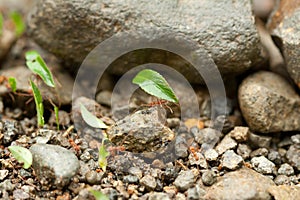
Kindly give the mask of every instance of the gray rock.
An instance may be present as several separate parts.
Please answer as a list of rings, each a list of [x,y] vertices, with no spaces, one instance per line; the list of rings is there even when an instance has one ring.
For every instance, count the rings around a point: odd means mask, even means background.
[[[274,183],[278,185],[288,184],[290,181],[288,176],[284,175],[279,174],[281,175],[276,176],[275,180],[274,178]]]
[[[8,191],[8,192],[13,190],[15,188],[15,184],[12,184],[11,180],[4,180],[4,181],[0,183],[0,191]]]
[[[268,189],[268,190],[272,196],[273,196],[275,200],[294,200],[299,199],[300,194],[300,190],[299,186],[294,186],[282,185],[280,186],[273,186]]]
[[[261,47],[258,35],[254,25],[254,18],[252,17],[251,4],[249,1],[240,1],[234,2],[224,1],[216,3],[212,1],[206,0],[201,3],[195,0],[183,3],[176,1],[172,2],[158,1],[152,2],[145,0],[127,0],[123,1],[111,0],[103,2],[99,1],[93,2],[78,2],[74,0],[67,2],[60,0],[48,0],[39,2],[33,11],[28,24],[31,36],[44,48],[64,59],[73,62],[81,63],[87,54],[98,44],[114,35],[118,37],[122,31],[130,30],[134,32],[136,38],[128,37],[124,44],[131,44],[140,40],[142,35],[146,40],[156,41],[163,37],[163,35],[178,34],[178,38],[182,38],[189,37],[203,49],[207,49],[222,73],[226,74],[239,73],[249,69],[250,66],[260,61],[260,53]],[[129,67],[135,66],[138,64],[156,62],[167,64],[178,69],[190,79],[195,82],[199,81],[195,76],[194,72],[187,68],[188,64],[184,62],[177,56],[171,56],[163,51],[158,51],[152,52],[149,50],[135,53],[130,52],[130,59],[119,59],[110,70],[115,73],[122,74],[127,71]],[[46,21],[50,21],[55,23],[43,23]]]
[[[275,12],[268,25],[268,29],[272,30],[272,34],[282,39],[283,51],[285,57],[286,65],[288,71],[290,75],[293,79],[296,84],[300,84],[300,68],[298,64],[300,61],[300,48],[299,39],[300,27],[299,23],[297,23],[300,19],[300,4],[298,1],[294,1],[282,0],[279,6],[277,11]]]
[[[140,183],[142,186],[146,186],[144,187],[149,191],[153,191],[156,187],[157,185],[156,180],[153,176],[149,175],[145,175],[141,180],[140,178]]]
[[[246,159],[250,157],[250,153],[252,152],[251,148],[246,144],[238,144],[237,153],[239,155],[244,159]]]
[[[222,167],[226,168],[224,169],[234,170],[238,169],[242,164],[243,162],[243,158],[235,153],[233,150],[228,150],[223,154],[221,162]]]
[[[268,149],[264,148],[259,148],[251,152],[250,156],[251,158],[256,157],[263,156],[267,157],[268,155],[268,151],[269,153]]]
[[[186,199],[185,195],[179,192],[176,194],[176,200],[186,200]]]
[[[107,130],[107,134],[110,140],[115,144],[119,146],[123,145],[128,151],[137,152],[144,152],[142,151],[151,152],[156,151],[160,149],[162,145],[173,140],[175,136],[174,132],[169,129],[168,127],[164,126],[165,118],[166,113],[164,109],[159,107],[152,107],[145,110],[138,111],[133,114],[126,117],[118,122]]]
[[[187,142],[184,136],[180,135],[179,134],[176,138],[175,145],[175,152],[176,156],[180,157],[181,158],[186,158],[188,155],[188,147]]]
[[[111,107],[111,102],[112,92],[110,91],[105,90],[100,92],[99,92],[96,97],[96,100],[99,104]]]
[[[21,189],[17,189],[13,191],[13,198],[17,200],[28,199],[30,198],[28,197],[30,197],[28,193],[27,193]]]
[[[278,174],[287,175],[285,176],[290,176],[294,174],[294,170],[293,167],[286,163],[285,163],[283,164],[282,164],[278,170]]]
[[[177,188],[178,190],[183,192],[187,190],[189,188],[193,186],[196,180],[196,178],[195,173],[191,170],[187,170],[189,171],[181,171],[176,179],[175,178],[174,184]]]
[[[187,190],[187,199],[190,200],[201,200],[204,198],[202,198],[205,194],[206,193],[204,189],[200,188],[200,186],[198,185],[194,186],[196,187],[190,188]]]
[[[200,167],[201,168],[207,169],[208,167],[207,161],[206,160],[204,156],[203,156],[201,152],[197,152],[193,153],[190,153],[188,158],[189,160],[189,164],[192,165],[196,165]]]
[[[207,149],[209,150],[205,151],[204,155],[207,161],[216,161],[218,157],[218,154],[216,150],[212,149]]]
[[[215,148],[219,155],[223,154],[225,151],[236,148],[237,146],[237,142],[233,139],[229,136],[231,135],[226,135],[222,140],[216,147],[217,148]]]
[[[196,142],[201,145],[201,147],[204,151],[212,148],[216,145],[220,138],[222,134],[221,132],[214,129],[208,128],[204,128],[204,129],[196,131],[193,132],[194,137]],[[204,148],[206,149],[203,149]]]
[[[23,130],[18,122],[18,121],[10,119],[2,119],[4,120],[0,121],[0,132],[3,133],[3,136],[0,141],[1,141],[2,144],[6,144],[6,145],[12,142],[18,135],[22,135],[24,131]]]
[[[243,81],[239,88],[238,97],[241,110],[244,117],[251,130],[263,133],[268,133],[284,131],[293,131],[300,130],[300,98],[288,82],[277,74],[270,72],[261,71],[251,75]]]
[[[137,167],[132,167],[128,169],[129,174],[136,176],[140,179],[141,177],[142,179],[143,174],[141,170]]]
[[[0,180],[3,181],[7,176],[9,171],[4,169],[5,170],[0,170]]]
[[[98,184],[99,184],[102,178],[103,174],[99,173],[95,172],[97,171],[92,170],[88,171],[85,175],[85,178],[88,183],[93,185]]]
[[[61,188],[68,184],[70,180],[77,172],[79,168],[79,162],[76,156],[70,151],[62,147],[54,145],[44,144],[35,144],[30,147],[30,150],[33,156],[33,161],[32,166],[38,178],[43,186],[48,187],[54,186]]]
[[[138,183],[139,179],[137,176],[131,175],[127,175],[123,177],[123,181],[126,183]]]
[[[295,145],[294,145],[290,146],[290,147],[286,153],[286,157],[289,163],[290,164],[294,167],[298,169],[299,171],[300,169],[300,149]]]
[[[278,151],[271,150],[269,154],[268,155],[268,159],[274,163],[277,164],[281,164],[281,157]]]
[[[230,134],[230,136],[238,142],[244,142],[248,140],[249,130],[249,128],[247,127],[236,126],[229,134]]]
[[[259,156],[261,157],[255,157],[251,159],[251,163],[254,169],[258,172],[264,174],[271,174],[275,172],[275,164],[273,163],[263,156]]]
[[[204,171],[201,177],[201,179],[204,185],[209,186],[213,185],[217,180],[217,176],[215,172],[210,170],[205,170],[207,171]]]
[[[269,148],[269,147],[271,143],[272,137],[264,136],[252,133],[251,131],[249,134],[249,142],[252,147],[257,148]]]
[[[295,135],[291,136],[291,139],[294,144],[300,144],[300,134]]]
[[[205,199],[218,200],[245,200],[254,199],[267,200],[271,200],[271,197],[267,191],[269,187],[275,185],[272,180],[250,169],[246,168],[242,168],[242,169],[232,172],[227,173],[223,176],[219,178],[217,183],[207,189],[207,194],[205,195]]]
[[[148,198],[150,200],[170,200],[170,198],[166,193],[158,192],[153,192],[152,194],[151,192]]]

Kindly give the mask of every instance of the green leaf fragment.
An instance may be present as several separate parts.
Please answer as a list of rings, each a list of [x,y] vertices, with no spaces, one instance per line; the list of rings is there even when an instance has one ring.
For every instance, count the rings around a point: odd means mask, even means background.
[[[103,142],[102,143],[99,148],[98,161],[99,166],[104,172],[106,171],[107,163],[107,157],[109,156],[109,152],[107,151],[105,146]]]
[[[30,82],[32,89],[35,102],[36,106],[37,116],[38,122],[38,126],[43,126],[44,124],[44,118],[43,116],[44,112],[43,101],[42,97],[38,88],[34,83],[34,82],[30,80]]]
[[[4,21],[3,16],[0,12],[0,36],[2,36],[3,31],[3,27]]]
[[[11,14],[10,12],[10,17],[12,20],[15,26],[16,30],[15,29],[16,34],[18,37],[22,35],[24,33],[26,26],[20,13],[16,12],[12,12]]]
[[[61,129],[59,127],[59,111],[58,107],[54,105],[55,119],[56,119],[57,129],[57,130]]]
[[[144,69],[137,74],[132,81],[132,83],[139,85],[143,90],[149,94],[157,97],[171,102],[178,103],[178,100],[174,92],[162,75],[161,75],[157,72],[153,70],[148,69]]]
[[[108,126],[101,120],[97,118],[97,117],[87,110],[85,106],[81,104],[80,106],[81,110],[81,113],[82,117],[87,124],[92,127],[97,128],[106,129]]]
[[[17,83],[15,78],[13,77],[9,77],[8,80],[9,85],[13,92],[16,92],[17,88]]]
[[[52,74],[48,67],[42,58],[37,51],[27,51],[25,55],[26,60],[26,64],[29,69],[34,73],[40,76],[45,83],[49,86],[51,87],[55,87],[55,85]]]
[[[27,149],[23,147],[17,146],[9,146],[8,148],[12,155],[18,162],[23,163],[23,168],[26,169],[30,168],[30,167],[32,164],[32,160],[33,160],[31,152]]]
[[[109,198],[104,194],[100,191],[92,190],[93,189],[89,190],[95,198],[97,200],[109,200]]]

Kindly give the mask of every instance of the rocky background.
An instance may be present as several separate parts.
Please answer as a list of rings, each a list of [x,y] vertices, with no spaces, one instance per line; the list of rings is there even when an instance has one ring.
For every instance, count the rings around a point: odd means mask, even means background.
[[[42,1],[22,0],[0,0],[0,9],[4,18],[3,29],[0,39],[0,113],[0,199],[94,199],[89,189],[101,191],[111,199],[228,199],[294,200],[300,197],[299,179],[300,161],[300,47],[300,4],[298,0],[241,0],[237,1],[183,0],[172,1],[146,0],[110,0],[80,1],[46,0]],[[150,49],[135,51],[122,56],[111,64],[99,83],[95,100],[84,97],[72,98],[73,86],[78,68],[90,51],[103,41],[128,29],[150,40],[162,37],[161,32],[178,34],[182,39],[186,37],[199,44],[198,53],[204,48],[217,66],[222,75],[227,93],[226,113],[222,105],[211,108],[212,103],[202,78],[196,75],[190,64],[178,56],[167,52]],[[193,110],[175,105],[146,107],[153,99],[141,91],[136,91],[128,106],[121,93],[112,93],[118,79],[132,67],[151,62],[164,64],[180,71],[193,84],[201,117],[180,119],[180,111],[188,116]],[[25,65],[24,53],[32,49],[39,51],[54,74],[57,87],[51,90],[40,82],[39,86],[44,97],[46,126],[38,128],[35,107],[28,81],[33,75]],[[16,144],[30,149],[34,157],[32,167],[26,170],[12,156],[6,147]],[[92,110],[110,127],[106,130],[88,128],[80,116],[80,103]],[[102,138],[102,133],[107,134],[110,141],[107,145],[110,154],[106,173],[99,168],[97,148]],[[8,15],[12,11],[21,12],[27,24],[25,34],[17,36]],[[186,95],[186,86],[175,80],[168,80],[182,101],[187,105],[192,105],[190,96]],[[17,78],[17,92],[13,93],[8,86],[5,77]],[[51,103],[59,104],[59,131],[56,127],[56,121]],[[218,113],[217,119],[210,119],[211,112]],[[112,106],[111,99],[113,94],[118,101]],[[88,90],[90,83],[82,83],[82,87]],[[215,128],[225,122],[222,131]],[[129,106],[131,111],[130,116],[125,112]],[[156,35],[145,30],[156,30]]]

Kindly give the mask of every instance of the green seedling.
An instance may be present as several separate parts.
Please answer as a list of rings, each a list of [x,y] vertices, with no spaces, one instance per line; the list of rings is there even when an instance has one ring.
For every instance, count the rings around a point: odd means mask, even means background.
[[[162,75],[155,71],[150,69],[144,69],[137,74],[132,81],[132,83],[136,84],[147,93],[156,97],[160,99],[166,100],[174,103],[178,103],[178,100],[174,92]]]
[[[43,101],[42,97],[38,88],[34,83],[34,82],[30,80],[31,87],[32,89],[35,102],[36,106],[37,116],[38,122],[38,126],[44,126],[44,116],[43,118],[44,110]]]
[[[23,168],[26,169],[30,168],[30,167],[32,164],[32,160],[33,160],[31,152],[27,149],[23,147],[17,146],[10,146],[8,148],[12,155],[18,162],[23,163]]]
[[[104,146],[104,142],[105,138],[104,140],[103,138],[102,143],[99,148],[98,157],[98,162],[99,166],[104,172],[106,171],[107,163],[107,158],[110,154],[109,153],[106,149],[105,144]]]
[[[55,105],[54,105],[55,119],[56,119],[57,129],[58,131],[60,129],[59,124],[59,110],[57,106]]]
[[[16,92],[17,88],[17,83],[15,78],[13,77],[9,77],[8,80],[9,85],[12,91],[15,92]]]
[[[104,194],[100,191],[92,190],[93,189],[89,190],[92,194],[96,200],[109,200],[109,198]]]
[[[82,117],[85,122],[90,126],[94,128],[98,128],[105,129],[108,127],[105,123],[90,112],[87,110],[85,106],[81,104],[80,106],[81,112]]]
[[[15,26],[15,32],[18,37],[22,35],[24,33],[26,26],[24,22],[20,13],[16,12],[12,12],[11,14],[10,12],[10,17],[12,20]]]
[[[3,16],[0,12],[0,38],[2,35],[3,31],[3,27],[4,21]]]
[[[26,64],[29,69],[35,74],[36,74],[41,77],[44,82],[49,86],[51,87],[55,87],[55,85],[52,74],[48,67],[40,55],[37,51],[27,51],[25,55],[26,60]]]

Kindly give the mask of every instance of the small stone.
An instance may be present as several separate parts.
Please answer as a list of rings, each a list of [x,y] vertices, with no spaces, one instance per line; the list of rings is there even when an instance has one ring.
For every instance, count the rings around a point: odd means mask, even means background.
[[[206,159],[204,157],[201,152],[195,152],[195,154],[191,153],[190,154],[188,158],[189,160],[190,165],[196,165],[201,167],[202,168],[207,169],[208,167]]]
[[[178,156],[180,158],[186,158],[188,155],[188,147],[187,142],[184,136],[180,135],[176,137],[175,146],[175,152],[176,156]]]
[[[247,127],[241,127],[237,126],[229,133],[230,135],[230,136],[238,142],[244,142],[248,140],[249,128]]]
[[[294,174],[294,170],[293,167],[286,163],[282,164],[278,170],[278,174],[289,176],[290,176]]]
[[[288,176],[284,175],[278,175],[274,180],[275,184],[280,185],[288,184],[290,181]]]
[[[166,167],[163,161],[159,160],[160,159],[156,159],[152,162],[152,166],[153,168],[164,169]]]
[[[102,178],[102,174],[101,176],[100,173],[95,172],[97,171],[92,170],[90,171],[88,171],[85,175],[86,181],[90,184],[94,185],[95,184],[99,184]]]
[[[263,156],[267,157],[268,155],[268,149],[264,148],[259,148],[251,152],[250,156],[251,158],[256,157]]]
[[[291,139],[294,144],[300,144],[300,134],[295,135],[291,136]]]
[[[291,139],[291,137],[284,137],[283,140],[282,138],[278,144],[278,147],[284,147],[292,145],[293,143]]]
[[[170,198],[167,194],[160,192],[152,192],[154,193],[150,193],[148,200],[170,200]]]
[[[269,148],[269,147],[271,143],[272,137],[258,135],[251,132],[250,131],[249,137],[249,141],[251,145],[251,146],[259,148]]]
[[[0,191],[8,191],[8,192],[13,190],[15,187],[14,183],[13,185],[11,181],[12,180],[4,180],[4,181],[0,183]]]
[[[140,180],[141,179],[143,175],[142,171],[137,167],[130,167],[128,170],[129,174],[137,176]]]
[[[183,192],[185,191],[192,186],[195,182],[196,177],[193,171],[191,170],[187,170],[189,171],[181,171],[176,179],[175,178],[174,184],[177,188],[178,190]]]
[[[268,155],[268,159],[274,163],[278,165],[281,164],[281,157],[279,153],[279,152],[273,150],[272,149]]]
[[[263,156],[259,156],[261,157],[255,157],[251,159],[251,163],[255,170],[260,173],[265,174],[273,174],[271,173],[275,172],[275,164],[270,161],[265,157]]]
[[[186,200],[186,199],[185,195],[181,193],[177,193],[176,196],[176,198],[174,199],[179,200]]]
[[[180,119],[178,118],[167,118],[167,124],[169,128],[175,128],[180,126]]]
[[[226,135],[223,139],[216,147],[217,148],[215,148],[219,155],[220,155],[227,151],[228,150],[233,149],[237,147],[237,142],[228,135]]]
[[[244,144],[239,144],[237,150],[237,154],[239,155],[244,159],[246,159],[250,157],[250,153],[253,151],[251,149],[248,145]]]
[[[156,188],[157,184],[155,178],[150,175],[145,175],[141,180],[140,178],[140,183],[143,187],[144,185],[145,187],[148,191],[152,191]]]
[[[112,92],[107,90],[106,90],[99,92],[96,96],[96,100],[99,104],[104,105],[110,107],[111,107],[112,96]]]
[[[7,170],[0,170],[0,179],[1,181],[5,179],[7,176],[9,171]]]
[[[90,153],[89,150],[85,150],[80,156],[80,160],[85,161],[83,162],[87,162],[92,158]]]
[[[234,170],[238,169],[242,164],[243,160],[243,158],[235,153],[233,150],[229,150],[225,152],[222,157],[221,163],[222,167],[226,168],[224,169]]]
[[[212,149],[207,149],[209,150],[205,151],[204,155],[207,161],[216,161],[218,157],[218,154],[216,150]]]
[[[214,129],[208,128],[206,128],[201,130],[197,129],[199,131],[194,131],[192,132],[195,138],[195,140],[201,147],[205,152],[207,149],[214,148],[215,144],[216,145],[220,138],[222,134],[222,133]],[[203,146],[205,149],[202,148]]]
[[[0,130],[3,134],[3,138],[1,139],[3,144],[8,144],[12,142],[17,136],[18,135],[22,135],[23,133],[23,131],[21,127],[17,121],[16,120],[8,119],[4,119],[4,120],[0,122],[1,123],[3,123],[0,127],[3,130]]]
[[[205,170],[201,177],[201,179],[204,185],[209,186],[213,185],[217,180],[217,176],[215,172],[210,170],[206,170],[206,172]]]
[[[292,166],[297,168],[297,170],[300,170],[300,149],[295,145],[291,145],[286,154],[286,159],[287,157],[288,163]]]
[[[70,125],[71,120],[70,117],[69,113],[67,113],[67,112],[63,110],[59,110],[58,113],[58,121],[59,125],[63,126],[67,126]],[[49,124],[56,124],[56,115],[54,111],[52,114],[51,112],[51,115],[49,119]]]
[[[206,193],[204,189],[200,188],[200,186],[198,185],[194,186],[196,187],[190,188],[187,190],[187,199],[190,200],[197,200],[202,199],[202,198],[205,194]]]
[[[133,175],[127,175],[123,177],[123,181],[126,183],[138,183],[139,179],[137,176]]]
[[[13,191],[13,198],[16,199],[20,200],[25,199],[29,199],[29,197],[30,197],[28,193],[25,192],[21,189],[17,189]]]

